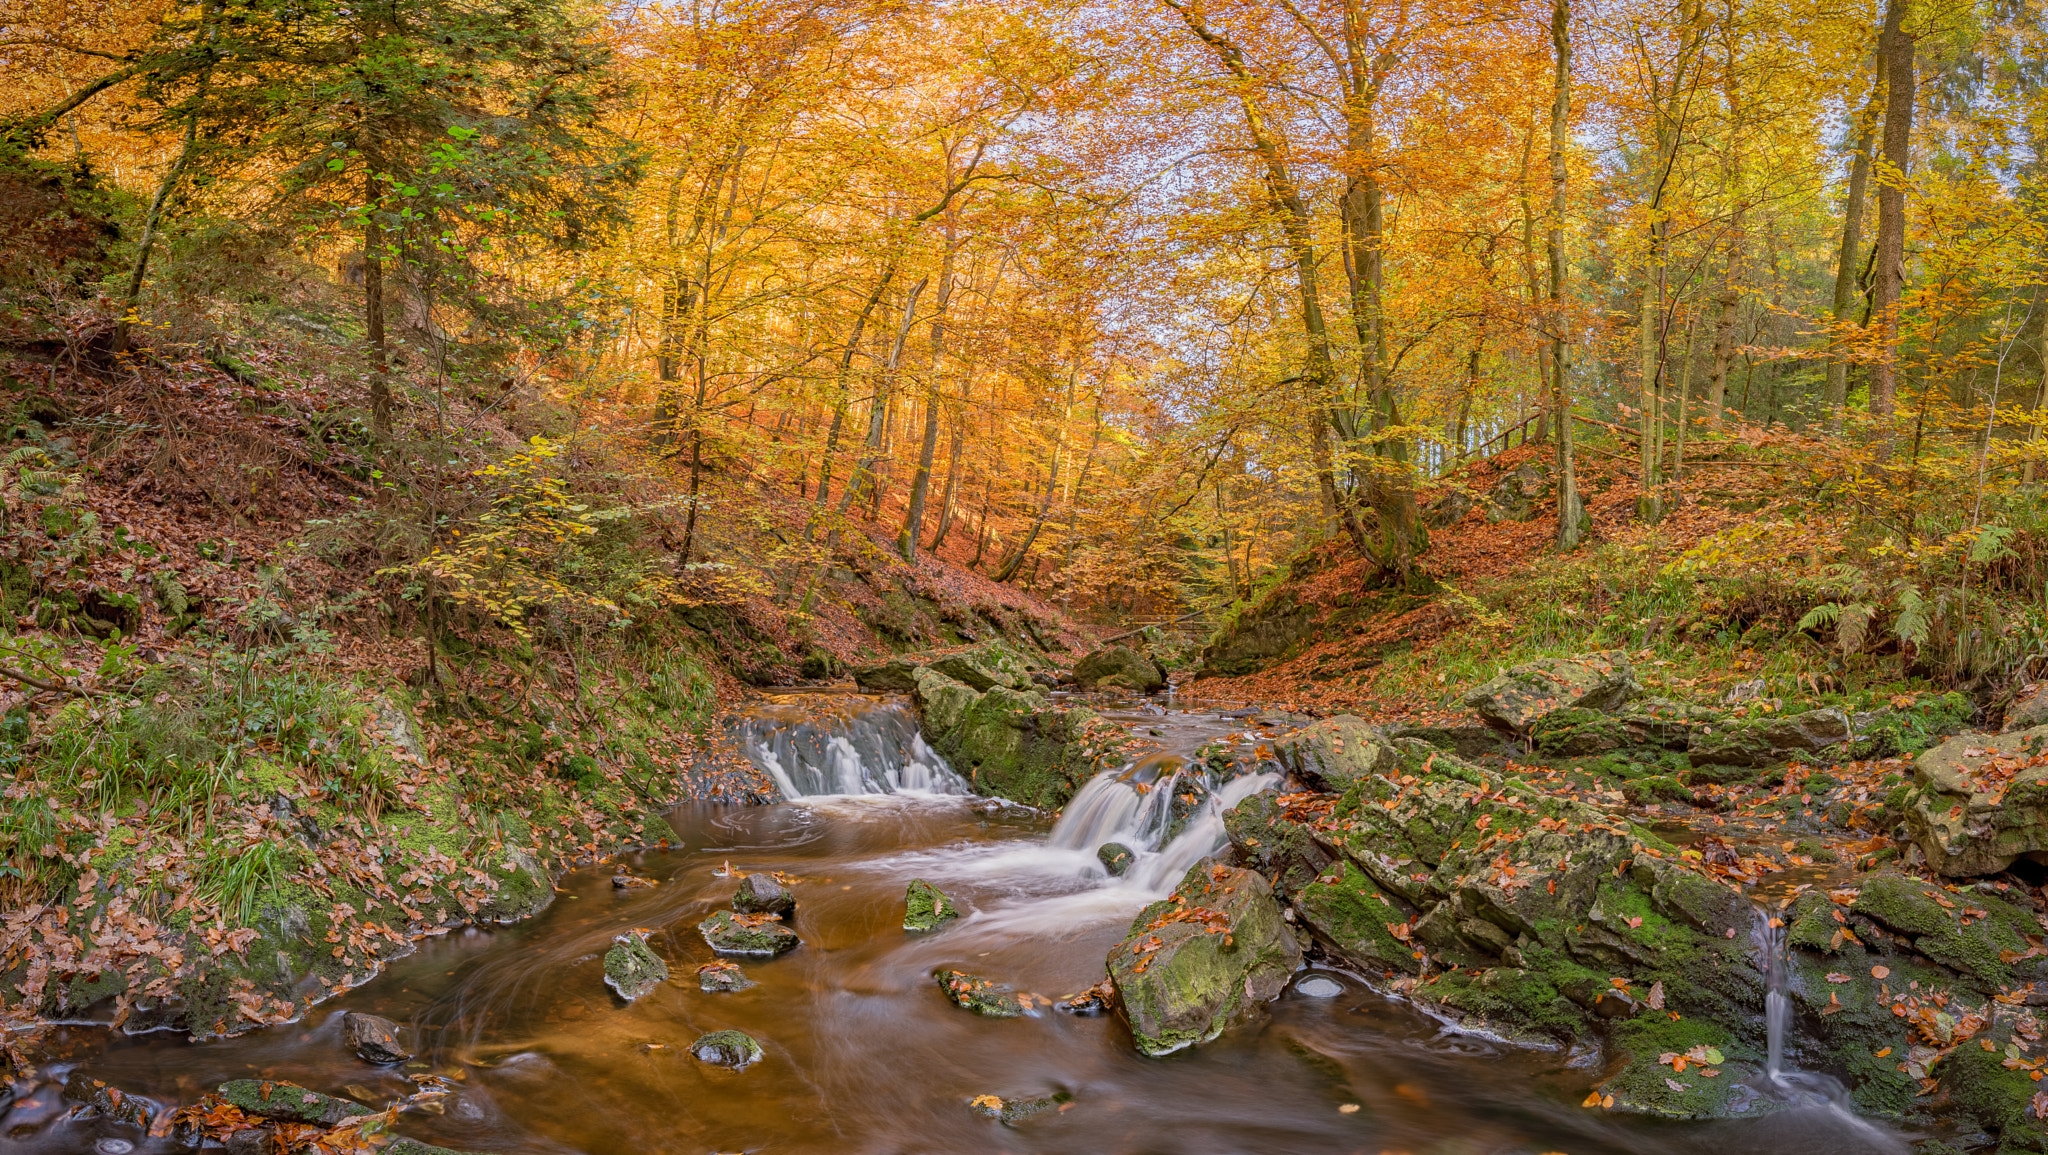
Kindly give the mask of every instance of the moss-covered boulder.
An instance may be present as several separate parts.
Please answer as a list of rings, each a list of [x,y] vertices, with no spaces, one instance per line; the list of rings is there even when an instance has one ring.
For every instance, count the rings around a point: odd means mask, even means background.
[[[1786,715],[1734,720],[1703,725],[1690,734],[1687,746],[1688,756],[1695,766],[1763,767],[1796,758],[1812,761],[1834,761],[1833,752],[1845,752],[1853,735],[1849,717],[1840,710],[1829,708]]]
[[[1491,725],[1516,734],[1527,734],[1541,719],[1560,710],[1575,708],[1603,711],[1617,710],[1640,690],[1625,651],[1596,652],[1573,658],[1541,659],[1515,667],[1464,694],[1463,701]]]
[[[1302,955],[1265,878],[1252,871],[1203,861],[1190,869],[1168,899],[1149,905],[1134,919],[1127,937],[1111,949],[1107,962],[1120,1006],[1140,1051],[1153,1057],[1216,1038],[1234,1018],[1280,994]]]
[[[1136,650],[1121,644],[1112,644],[1091,652],[1075,664],[1073,673],[1077,684],[1086,690],[1123,690],[1140,693],[1153,693],[1167,685],[1165,677],[1150,659]]]
[[[2048,851],[2048,726],[1995,735],[1971,733],[1952,738],[1923,753],[1915,760],[1915,790],[1906,807],[1906,821],[1915,841],[1937,872],[1953,877],[1993,874],[2007,868],[2017,857]]]
[[[700,1061],[737,1070],[741,1070],[763,1058],[764,1053],[760,1044],[748,1034],[737,1030],[722,1030],[702,1035],[692,1043],[691,1052]]]
[[[935,980],[948,999],[957,1006],[987,1017],[998,1018],[1018,1017],[1024,1013],[1023,1004],[1012,989],[985,978],[952,968],[940,968],[934,971]]]
[[[924,667],[918,673],[914,696],[919,709],[922,727],[928,735],[944,735],[952,733],[959,725],[969,707],[980,698],[979,691],[930,667]]]
[[[1278,792],[1264,791],[1246,797],[1223,816],[1227,835],[1241,862],[1262,873],[1273,885],[1277,897],[1284,901],[1312,882],[1331,861],[1331,854],[1315,842],[1311,832],[1303,823],[1290,819],[1280,805]]]
[[[1053,707],[1043,694],[997,686],[958,706],[957,716],[951,714],[956,699],[945,698],[945,709],[928,711],[923,720],[925,737],[955,770],[967,776],[979,792],[1043,809],[1056,809],[1065,804],[1095,771],[1094,751],[1107,740],[1100,730],[1109,726],[1087,709]],[[941,728],[949,716],[953,724]]]
[[[907,885],[905,900],[905,914],[902,926],[907,931],[932,931],[961,915],[958,906],[936,886],[922,879],[914,879]]]
[[[2048,687],[2036,686],[2029,687],[2028,692],[2011,703],[2005,712],[2002,731],[2009,733],[2048,725]]]
[[[1300,922],[1336,956],[1369,973],[1384,975],[1399,972],[1416,973],[1423,957],[1419,944],[1412,944],[1410,926],[1416,915],[1411,907],[1387,894],[1371,877],[1348,860],[1339,860],[1299,889],[1292,900]]]
[[[698,929],[709,946],[717,953],[773,957],[793,949],[801,942],[796,933],[782,923],[781,916],[773,913],[744,914],[720,910],[698,924]]]
[[[1344,714],[1313,722],[1275,740],[1273,750],[1283,767],[1313,788],[1341,793],[1353,783],[1376,773],[1384,773],[1399,762],[1402,754],[1375,728],[1354,715]]]
[[[901,656],[891,658],[883,662],[857,667],[851,672],[859,689],[873,693],[910,693],[916,688],[917,671],[924,665],[915,659]]]
[[[764,873],[747,874],[731,901],[734,909],[743,913],[771,913],[785,915],[793,912],[797,903],[792,893],[771,875]]]
[[[1120,843],[1110,842],[1097,847],[1096,857],[1110,875],[1114,877],[1120,877],[1126,873],[1135,860],[1135,854],[1130,848]]]
[[[928,663],[928,668],[953,679],[978,692],[984,692],[996,686],[1003,686],[1015,689],[1029,689],[1034,684],[1031,675],[1038,665],[1016,649],[996,643],[989,643],[936,657]]]
[[[626,1001],[631,1002],[653,991],[669,978],[668,965],[648,946],[641,932],[635,931],[617,937],[604,959],[604,983]]]
[[[330,1127],[352,1117],[372,1114],[371,1109],[358,1103],[317,1092],[292,1083],[253,1079],[241,1079],[222,1083],[216,1092],[223,1100],[250,1115],[277,1121],[302,1123]]]

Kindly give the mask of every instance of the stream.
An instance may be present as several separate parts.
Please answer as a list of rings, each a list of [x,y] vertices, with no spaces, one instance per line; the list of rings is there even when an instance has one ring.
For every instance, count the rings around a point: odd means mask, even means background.
[[[0,1114],[0,1151],[113,1154],[176,1150],[171,1141],[103,1120],[70,1118],[60,1084],[76,1070],[167,1106],[191,1101],[229,1078],[285,1079],[381,1108],[409,1093],[409,1075],[440,1074],[457,1088],[435,1111],[405,1114],[399,1133],[465,1151],[515,1153],[964,1153],[1385,1153],[1868,1152],[1905,1150],[1900,1139],[1819,1104],[1742,1122],[1678,1123],[1619,1117],[1578,1106],[1599,1075],[1594,1049],[1532,1051],[1461,1033],[1337,970],[1303,969],[1263,1022],[1162,1060],[1140,1057],[1119,1020],[1035,1009],[1023,1019],[987,1020],[950,1005],[930,976],[948,965],[1056,999],[1100,980],[1105,954],[1141,906],[1166,894],[1188,866],[1223,845],[1221,809],[1276,779],[1254,774],[1217,785],[1209,802],[1171,830],[1169,780],[1203,741],[1260,739],[1244,717],[1139,709],[1111,716],[1153,734],[1163,751],[1088,783],[1059,820],[978,797],[923,742],[902,705],[848,695],[772,697],[735,730],[789,800],[755,808],[682,807],[671,816],[683,846],[626,857],[622,865],[658,886],[614,890],[610,867],[570,873],[550,909],[521,925],[429,938],[367,985],[314,1009],[304,1021],[209,1043],[72,1026],[52,1035],[56,1060]],[[793,875],[801,947],[777,960],[738,959],[753,987],[729,994],[699,991],[694,968],[715,957],[694,928],[731,899],[738,871]],[[639,926],[673,970],[672,982],[628,1006],[604,986],[602,956],[615,935]],[[408,1025],[419,1060],[399,1067],[370,1066],[341,1043],[342,1011],[372,1011]],[[930,936],[902,931],[904,886],[914,877],[933,881],[970,913]],[[738,1072],[694,1060],[688,1046],[700,1034],[732,1027],[760,1039],[766,1059]],[[970,1111],[971,1099],[1071,1095],[1060,1107],[1004,1125]],[[1093,851],[1113,839],[1138,852],[1127,875],[1111,879]]]

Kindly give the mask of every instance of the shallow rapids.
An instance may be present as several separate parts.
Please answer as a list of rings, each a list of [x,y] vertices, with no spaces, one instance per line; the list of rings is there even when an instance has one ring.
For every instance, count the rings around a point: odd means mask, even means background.
[[[1304,969],[1280,1001],[1213,1043],[1157,1061],[1139,1057],[1117,1018],[1060,1015],[1038,1001],[1024,1019],[986,1020],[951,1006],[931,978],[934,967],[953,966],[1052,998],[1091,986],[1132,915],[1221,840],[1220,807],[1271,781],[1255,775],[1232,779],[1175,822],[1169,800],[1184,765],[1170,759],[1092,782],[1060,821],[970,796],[900,789],[808,797],[752,809],[687,808],[672,815],[684,847],[631,857],[624,865],[659,886],[615,891],[607,868],[568,875],[551,910],[520,926],[431,939],[368,985],[314,1010],[305,1022],[206,1044],[72,1027],[58,1040],[68,1059],[47,1068],[0,1123],[7,1151],[86,1153],[110,1137],[150,1152],[175,1148],[99,1121],[66,1121],[57,1086],[74,1068],[166,1105],[190,1101],[227,1078],[285,1079],[381,1107],[411,1090],[407,1074],[440,1073],[459,1088],[438,1113],[403,1116],[398,1132],[468,1152],[621,1154],[730,1152],[907,1155],[996,1152],[1123,1155],[1622,1152],[1862,1152],[1886,1141],[1816,1109],[1738,1123],[1678,1124],[1619,1118],[1577,1105],[1598,1076],[1590,1054],[1523,1050],[1460,1034],[1336,971]],[[791,923],[804,945],[774,961],[738,959],[753,988],[719,995],[699,991],[694,967],[714,958],[694,926],[732,898],[731,872],[785,871],[799,904]],[[601,956],[614,936],[637,926],[671,966],[673,981],[629,1006],[604,987]],[[369,1066],[342,1047],[338,1016],[354,1008],[407,1023],[420,1060],[394,1069]],[[966,907],[967,916],[925,937],[901,930],[904,885],[921,876]],[[739,1073],[697,1062],[687,1048],[700,1033],[738,1027],[761,1041],[767,1058]],[[1070,1094],[1063,1107],[1004,1125],[970,1110],[976,1096],[1031,1097]],[[1140,852],[1130,874],[1112,880],[1093,853],[1107,839]]]

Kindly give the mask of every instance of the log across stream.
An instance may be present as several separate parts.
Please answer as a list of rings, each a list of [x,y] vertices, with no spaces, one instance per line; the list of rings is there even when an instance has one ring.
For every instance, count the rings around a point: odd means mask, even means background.
[[[380,1108],[407,1096],[421,1075],[445,1077],[453,1093],[397,1118],[396,1133],[463,1151],[630,1153],[1239,1153],[1840,1152],[1903,1150],[1902,1140],[1817,1107],[1738,1122],[1676,1123],[1618,1116],[1579,1105],[1599,1074],[1592,1049],[1536,1051],[1452,1031],[1406,1002],[1377,995],[1357,976],[1311,964],[1276,1002],[1213,1042],[1157,1060],[1139,1056],[1117,1016],[1063,1014],[1050,1004],[1103,978],[1105,954],[1140,908],[1168,892],[1181,870],[1225,843],[1212,810],[1163,821],[1151,786],[1178,766],[1172,754],[1114,773],[1083,791],[1060,820],[973,796],[918,739],[898,706],[783,703],[746,724],[744,736],[796,797],[765,807],[677,811],[681,849],[633,856],[622,865],[655,886],[615,888],[609,868],[567,875],[551,909],[521,925],[431,938],[372,982],[290,1024],[204,1044],[80,1025],[53,1041],[61,1055],[0,1119],[0,1149],[22,1152],[176,1151],[175,1138],[104,1119],[73,1118],[60,1084],[94,1077],[168,1110],[234,1078],[287,1081]],[[696,968],[715,959],[696,924],[731,901],[740,873],[780,872],[798,902],[789,922],[803,944],[781,958],[736,960],[752,986],[718,994],[700,989]],[[629,1005],[605,986],[603,957],[615,937],[639,927],[673,978]],[[932,977],[951,966],[1035,995],[1019,1018],[986,1019],[952,1005]],[[410,1063],[372,1066],[344,1046],[340,1018],[349,1009],[396,1019],[418,1057]],[[916,877],[938,885],[968,913],[929,935],[903,931],[905,886]],[[691,1041],[730,1028],[758,1039],[765,1057],[737,1072],[693,1058]],[[1243,723],[1190,713],[1169,719],[1168,743],[1190,749]],[[1094,849],[1110,839],[1131,845],[1138,859],[1121,879],[1108,876]],[[1048,1099],[1045,1109],[1006,1121],[989,1116],[987,1095],[1007,1103]],[[1218,805],[1265,783],[1245,779],[1216,790]]]

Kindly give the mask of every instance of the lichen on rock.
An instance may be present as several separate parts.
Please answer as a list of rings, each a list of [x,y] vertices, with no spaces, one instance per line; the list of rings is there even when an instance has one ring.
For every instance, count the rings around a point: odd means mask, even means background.
[[[793,949],[800,944],[799,936],[781,922],[781,916],[773,913],[744,914],[721,910],[714,913],[698,924],[698,930],[707,943],[717,953],[765,956],[776,956]]]

